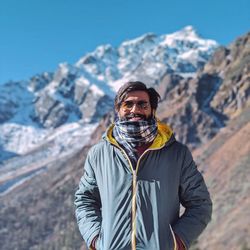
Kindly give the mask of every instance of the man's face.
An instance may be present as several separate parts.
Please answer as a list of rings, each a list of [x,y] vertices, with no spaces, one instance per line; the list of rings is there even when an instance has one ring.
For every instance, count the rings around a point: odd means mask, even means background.
[[[121,104],[119,109],[118,111],[118,115],[120,119],[125,119],[131,121],[145,120],[146,119],[152,116],[152,109],[151,107],[148,93],[144,91],[132,91],[128,93],[126,97]]]

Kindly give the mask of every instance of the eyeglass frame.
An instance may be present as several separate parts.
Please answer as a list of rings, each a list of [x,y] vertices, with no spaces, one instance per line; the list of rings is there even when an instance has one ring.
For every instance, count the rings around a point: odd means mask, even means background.
[[[119,105],[121,109],[123,109],[125,111],[131,111],[136,104],[136,107],[141,110],[145,110],[145,111],[149,109],[150,107],[150,102],[142,100],[137,101],[133,101],[127,100],[129,101],[124,101]],[[129,104],[131,103],[132,106],[130,108],[130,104],[129,107],[128,104]]]

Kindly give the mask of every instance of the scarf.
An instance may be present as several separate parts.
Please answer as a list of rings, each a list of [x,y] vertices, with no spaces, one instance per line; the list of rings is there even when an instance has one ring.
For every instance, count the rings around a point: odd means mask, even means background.
[[[157,124],[156,120],[153,118],[149,120],[132,121],[122,120],[117,120],[113,129],[113,136],[117,142],[121,145],[128,155],[132,164],[134,170],[138,159],[137,149],[136,148],[148,143],[152,142],[155,138],[157,134]]]

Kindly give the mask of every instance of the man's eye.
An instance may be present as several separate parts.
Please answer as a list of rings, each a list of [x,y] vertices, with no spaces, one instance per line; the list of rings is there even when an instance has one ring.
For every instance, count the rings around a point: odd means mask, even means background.
[[[136,102],[130,101],[126,101],[122,103],[121,107],[125,110],[131,110],[134,106],[134,105],[138,106],[136,107],[142,110],[143,109],[145,110],[149,108],[149,103],[145,101],[140,101]]]
[[[125,102],[125,107],[130,108],[132,108],[134,105],[134,103],[130,101],[126,101],[128,102]]]
[[[148,103],[144,101],[139,101],[138,104],[139,107],[143,109],[146,109],[148,107]]]

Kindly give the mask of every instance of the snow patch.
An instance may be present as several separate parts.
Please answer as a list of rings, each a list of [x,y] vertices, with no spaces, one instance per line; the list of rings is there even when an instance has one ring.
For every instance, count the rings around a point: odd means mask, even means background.
[[[76,79],[75,83],[77,84],[75,85],[84,86],[88,87],[90,84],[89,80],[82,76],[78,78],[79,79]]]
[[[90,136],[94,130],[97,126],[97,124],[86,124],[82,122],[72,123],[63,125],[57,129],[43,130],[39,131],[32,128],[22,128],[19,130],[16,129],[12,131],[9,138],[5,138],[6,140],[4,147],[4,151],[10,151],[19,155],[19,156],[12,159],[6,161],[2,163],[2,168],[15,168],[24,166],[32,163],[33,164],[38,163],[40,164],[45,161],[54,157],[61,157],[77,151],[85,145],[89,143]]]
[[[95,94],[97,96],[104,96],[105,95],[104,91],[103,91],[97,86],[93,84],[94,85],[91,85],[89,89],[94,93],[92,94]]]
[[[50,132],[49,130],[37,128],[33,126],[27,125],[23,125],[15,123],[6,123],[0,126],[1,133],[0,136],[0,141],[1,141],[3,146],[4,146],[5,151],[12,152],[16,154],[20,155],[24,154],[28,152],[36,145],[43,141],[46,135]]]

